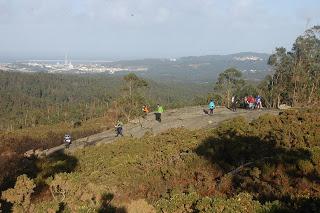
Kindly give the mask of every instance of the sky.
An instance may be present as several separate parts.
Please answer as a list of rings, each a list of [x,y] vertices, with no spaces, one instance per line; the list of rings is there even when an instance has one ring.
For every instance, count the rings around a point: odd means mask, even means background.
[[[320,0],[0,0],[0,59],[63,59],[66,53],[72,59],[103,59],[107,60],[149,58],[166,58],[197,55],[226,54],[251,51],[257,52],[272,53],[276,47],[283,46],[290,49],[297,36],[302,34],[306,28],[315,25],[320,25]]]

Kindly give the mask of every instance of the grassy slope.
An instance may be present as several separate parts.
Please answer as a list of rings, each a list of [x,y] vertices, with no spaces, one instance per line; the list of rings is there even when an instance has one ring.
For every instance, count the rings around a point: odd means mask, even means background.
[[[61,123],[53,125],[43,125],[35,127],[12,131],[4,131],[0,133],[0,172],[0,191],[9,187],[12,187],[17,176],[26,173],[32,176],[34,176],[37,171],[35,168],[34,162],[27,160],[23,157],[23,153],[31,149],[45,149],[62,144],[63,137],[66,133],[70,133],[74,139],[85,137],[105,130],[113,126],[112,121],[107,117],[102,117],[82,122],[81,127],[74,128],[72,124],[68,123]]]
[[[311,111],[291,111],[278,116],[264,116],[260,119],[249,124],[242,118],[238,118],[230,122],[225,123],[215,130],[207,130],[191,131],[184,129],[174,129],[156,136],[147,135],[141,139],[135,139],[125,138],[112,144],[78,150],[72,157],[72,164],[76,165],[73,172],[57,174],[54,179],[48,179],[47,183],[52,187],[59,185],[65,193],[66,197],[63,201],[68,209],[75,211],[100,209],[106,195],[109,199],[107,207],[118,206],[131,200],[142,198],[146,200],[157,208],[172,212],[184,209],[192,211],[209,209],[228,206],[235,209],[245,206],[237,201],[242,199],[247,201],[248,208],[281,208],[285,210],[295,210],[319,208],[320,185],[318,181],[320,174],[320,149],[319,145],[320,131],[319,110]],[[42,165],[42,171],[37,175],[43,177],[53,175],[52,165],[57,165],[53,161]],[[247,162],[255,162],[235,174],[224,175],[229,171]],[[37,208],[57,205],[58,199],[44,202],[38,203]],[[252,196],[262,202],[279,200],[283,203],[266,204],[264,207],[252,200]],[[68,165],[68,157],[64,161],[60,159],[60,164]],[[251,194],[239,194],[240,198],[231,198],[241,192],[247,192]],[[231,197],[230,200],[216,197]],[[69,164],[68,171],[73,170]]]

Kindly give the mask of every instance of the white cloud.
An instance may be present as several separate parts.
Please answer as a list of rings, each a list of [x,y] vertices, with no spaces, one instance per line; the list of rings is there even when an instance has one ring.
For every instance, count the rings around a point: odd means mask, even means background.
[[[311,23],[319,22],[319,4],[314,5],[308,0],[309,4],[296,0],[266,0],[0,0],[0,32],[3,37],[0,41],[1,51],[8,51],[14,49],[34,49],[46,51],[54,49],[63,49],[69,46],[78,50],[94,52],[98,47],[101,52],[104,48],[109,51],[128,52],[130,47],[134,48],[131,52],[137,49],[146,53],[184,50],[196,54],[204,50],[221,51],[226,50],[243,51],[257,48],[264,49],[269,45],[271,50],[273,43],[267,40],[277,40],[281,43],[291,41],[296,35],[302,21],[297,22],[298,16],[301,21],[306,16],[311,16]],[[298,12],[290,5],[291,1],[295,2],[297,6],[304,8]],[[39,41],[43,42],[38,45]]]
[[[170,16],[170,11],[168,9],[164,8],[159,8],[155,17],[155,20],[160,23],[162,23],[168,20]]]

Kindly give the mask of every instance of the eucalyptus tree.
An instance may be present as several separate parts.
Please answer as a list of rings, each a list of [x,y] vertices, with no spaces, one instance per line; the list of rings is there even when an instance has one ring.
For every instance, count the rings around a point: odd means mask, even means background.
[[[146,101],[145,96],[147,88],[149,87],[148,82],[134,74],[135,73],[129,73],[129,74],[123,77],[124,83],[124,85],[122,89],[122,95],[118,98],[117,102],[117,106],[120,111],[121,114],[126,117],[127,121],[130,121],[133,117],[138,116],[142,113],[141,109],[145,102]]]
[[[295,106],[302,106],[306,104],[310,105],[319,103],[320,99],[320,26],[316,26],[306,31],[303,35],[302,35],[297,38],[290,53],[284,48],[276,48],[276,52],[269,57],[269,64],[273,66],[274,72],[271,83],[272,87],[269,91],[272,101],[271,100],[273,106],[282,103],[286,103]]]
[[[234,68],[230,68],[219,74],[219,76],[214,88],[214,90],[221,94],[224,98],[223,97],[225,104],[226,102],[228,109],[230,106],[230,101],[231,97],[236,91],[241,89],[244,86],[245,82],[242,78],[242,73],[238,70]]]

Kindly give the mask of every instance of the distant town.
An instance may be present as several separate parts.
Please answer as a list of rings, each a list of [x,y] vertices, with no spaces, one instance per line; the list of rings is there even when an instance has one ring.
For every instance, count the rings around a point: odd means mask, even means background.
[[[64,60],[66,61],[52,60],[38,60],[20,61],[12,63],[4,63],[0,64],[0,70],[7,71],[31,72],[36,72],[59,73],[73,73],[77,74],[98,73],[108,73],[113,74],[117,72],[124,71],[132,72],[141,71],[147,71],[148,69],[147,67],[137,66],[116,66],[112,64],[105,62],[76,62],[74,63],[70,60]]]
[[[117,62],[107,61],[82,61],[76,60],[72,61],[66,56],[64,60],[31,60],[17,61],[9,63],[0,63],[0,70],[5,71],[32,72],[60,73],[85,74],[102,73],[113,74],[119,72],[144,72],[149,70],[151,68],[149,66],[144,64],[132,65],[124,65],[121,61]],[[261,61],[265,60],[257,56],[252,56],[248,55],[250,56],[234,57],[231,60],[242,62],[249,61],[253,62],[257,61]],[[208,65],[211,63],[191,63],[186,65],[195,69],[197,69],[204,65]],[[167,61],[169,63],[173,64],[177,63],[177,66],[179,66],[179,59],[173,58],[169,58],[167,59],[159,59],[163,62]],[[254,73],[259,70],[253,69],[241,69],[242,72],[249,72]]]

